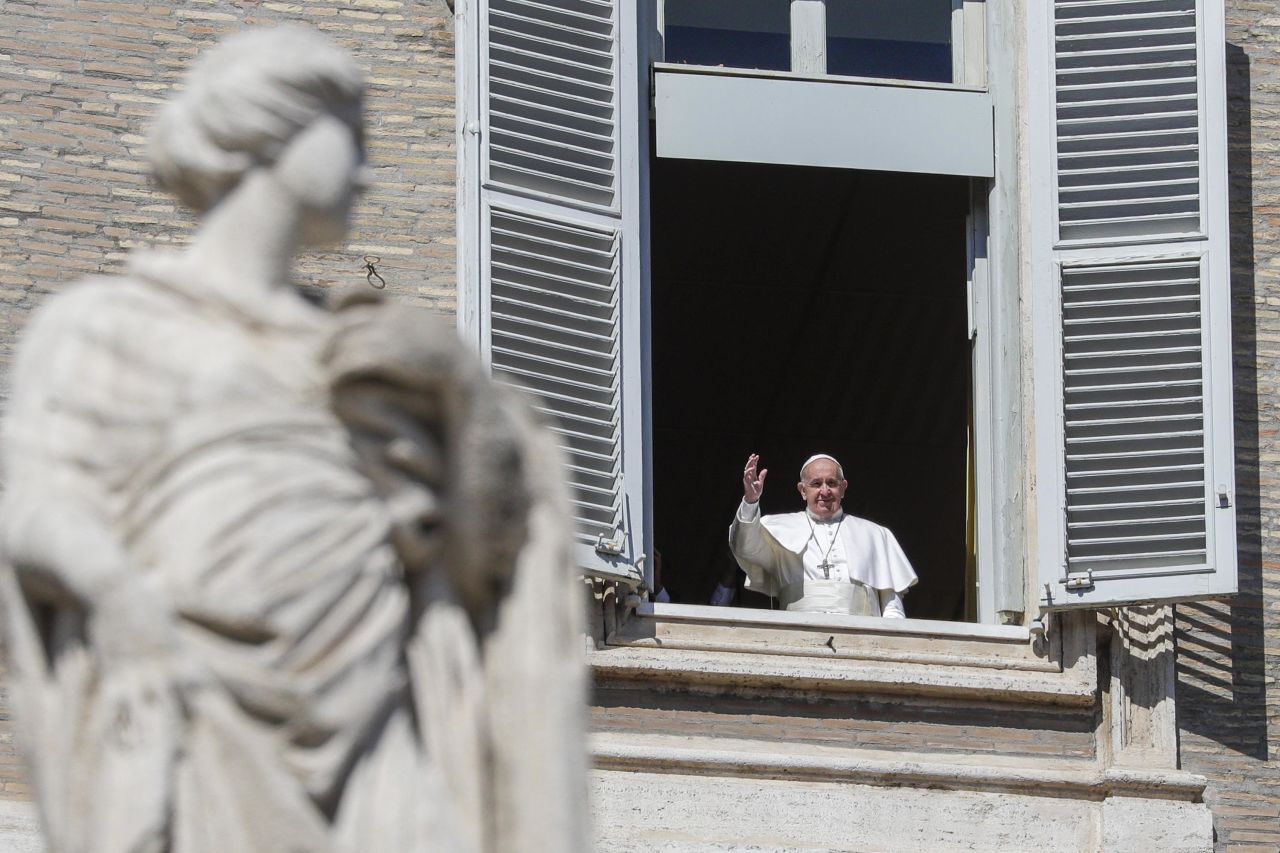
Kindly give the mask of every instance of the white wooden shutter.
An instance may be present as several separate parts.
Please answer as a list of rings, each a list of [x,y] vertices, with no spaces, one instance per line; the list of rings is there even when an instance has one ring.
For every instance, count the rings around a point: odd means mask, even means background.
[[[480,0],[464,9],[474,16],[459,27],[459,38],[474,36],[474,59],[458,58],[459,77],[474,75],[474,85],[460,80],[461,168],[479,173],[471,187],[460,178],[460,228],[460,259],[480,267],[459,317],[495,374],[528,392],[560,440],[571,485],[580,566],[592,573],[635,582],[641,580],[645,536],[639,332],[640,279],[636,164],[637,124],[634,17],[628,0]]]
[[[1033,184],[1050,190],[1033,205],[1032,251],[1036,304],[1035,377],[1041,604],[1046,607],[1095,606],[1143,601],[1192,599],[1236,591],[1230,366],[1229,265],[1226,227],[1225,100],[1221,6],[1218,0],[1060,0],[1039,6],[1031,23],[1031,46],[1043,72],[1032,80]]]

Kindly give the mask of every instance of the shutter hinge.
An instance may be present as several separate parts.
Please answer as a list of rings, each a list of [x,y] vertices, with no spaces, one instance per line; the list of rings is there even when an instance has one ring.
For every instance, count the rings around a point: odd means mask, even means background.
[[[616,530],[613,538],[607,540],[603,533],[598,535],[595,545],[595,549],[598,553],[616,556],[622,555],[624,549],[625,537],[622,530]]]
[[[464,125],[464,129],[467,134],[474,136],[479,134],[480,127],[478,122],[474,120],[470,120]]]
[[[1230,493],[1225,488],[1219,487],[1219,490],[1217,494],[1218,502],[1218,508],[1224,509],[1229,508],[1232,506]]]
[[[1084,572],[1068,573],[1065,583],[1065,588],[1069,591],[1081,591],[1093,589],[1095,585],[1092,576],[1092,571],[1088,570]]]

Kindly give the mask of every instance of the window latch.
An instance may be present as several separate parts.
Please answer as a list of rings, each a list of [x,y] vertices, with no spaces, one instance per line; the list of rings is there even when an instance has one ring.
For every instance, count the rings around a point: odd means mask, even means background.
[[[599,534],[595,546],[596,552],[607,555],[618,556],[623,554],[624,538],[623,531],[615,530],[613,538],[607,539],[603,533]]]
[[[1083,591],[1093,589],[1095,585],[1092,576],[1092,571],[1088,570],[1084,572],[1068,573],[1065,583],[1065,588],[1069,591]]]

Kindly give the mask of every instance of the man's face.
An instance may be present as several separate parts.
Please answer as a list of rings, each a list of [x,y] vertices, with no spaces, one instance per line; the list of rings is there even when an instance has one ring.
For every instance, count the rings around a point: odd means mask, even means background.
[[[847,481],[839,478],[837,465],[833,461],[826,459],[819,459],[808,465],[798,486],[800,494],[805,501],[807,509],[815,518],[824,519],[833,517],[840,509],[842,500],[847,488]]]

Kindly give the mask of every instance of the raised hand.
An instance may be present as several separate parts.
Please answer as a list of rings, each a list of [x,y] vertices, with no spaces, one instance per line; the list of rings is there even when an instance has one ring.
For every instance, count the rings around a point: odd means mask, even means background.
[[[750,454],[743,472],[743,488],[744,500],[748,503],[757,503],[762,495],[765,479],[767,474],[767,469],[762,469],[757,472],[759,458],[758,454]]]

